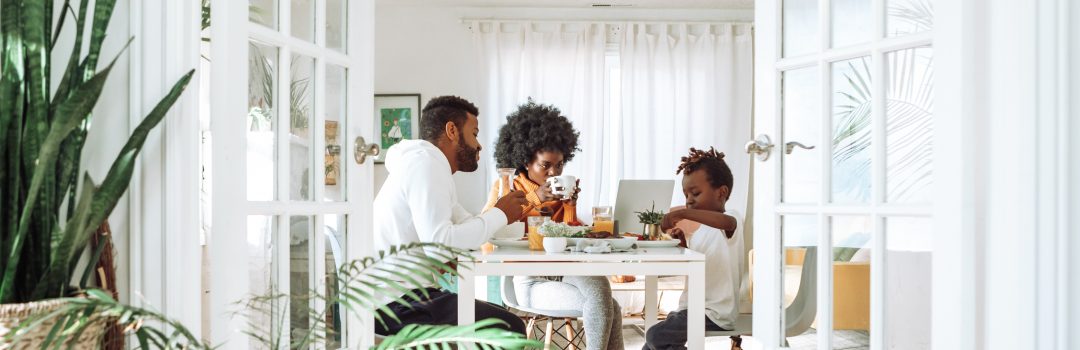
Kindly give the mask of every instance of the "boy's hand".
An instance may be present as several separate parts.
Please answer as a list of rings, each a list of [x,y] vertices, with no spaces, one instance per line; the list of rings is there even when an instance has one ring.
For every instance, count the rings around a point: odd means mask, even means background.
[[[661,230],[666,232],[670,229],[674,228],[675,224],[683,219],[681,213],[686,209],[681,209],[672,211],[666,214],[662,220],[661,225]]]
[[[687,246],[687,240],[685,232],[681,229],[676,227],[671,229],[668,233],[672,237],[680,240],[679,246],[686,248]]]

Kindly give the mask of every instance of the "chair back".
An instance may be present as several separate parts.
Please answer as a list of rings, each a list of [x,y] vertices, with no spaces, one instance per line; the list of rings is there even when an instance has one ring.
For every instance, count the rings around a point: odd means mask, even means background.
[[[501,286],[501,294],[503,302],[506,307],[518,308],[521,306],[516,299],[513,280],[512,281],[513,276],[503,276],[500,280]]]
[[[796,295],[791,305],[785,309],[786,331],[785,336],[795,336],[803,333],[808,330],[813,323],[816,317],[817,287],[816,279],[817,275],[816,260],[816,247],[807,247],[803,261],[799,287]]]

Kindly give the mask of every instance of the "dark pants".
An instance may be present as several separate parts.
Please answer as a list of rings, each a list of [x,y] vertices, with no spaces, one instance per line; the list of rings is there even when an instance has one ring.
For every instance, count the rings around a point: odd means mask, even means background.
[[[646,335],[646,343],[641,350],[682,350],[686,349],[687,335],[687,326],[688,310],[682,310],[669,313],[667,317],[664,321],[659,322],[647,330]],[[707,331],[725,331],[707,318],[705,320],[705,327]]]
[[[396,321],[381,311],[378,312],[387,326],[375,321],[375,333],[381,335],[393,335],[409,324],[444,325],[457,325],[458,321],[457,305],[458,301],[458,294],[427,287],[428,297],[424,300],[410,302],[412,309],[398,303],[392,303],[387,306],[401,322]],[[475,301],[475,308],[476,320],[496,318],[505,322],[508,326],[502,324],[498,327],[525,335],[526,330],[523,321],[518,317],[502,307],[482,301]],[[419,295],[424,296],[419,290],[413,290]]]

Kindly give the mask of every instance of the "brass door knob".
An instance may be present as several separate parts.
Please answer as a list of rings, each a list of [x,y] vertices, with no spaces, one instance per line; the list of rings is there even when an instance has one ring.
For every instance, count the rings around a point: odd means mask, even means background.
[[[361,136],[355,139],[354,146],[354,157],[355,161],[359,164],[363,164],[368,156],[374,157],[380,155],[380,148],[378,144],[373,143],[367,144],[365,139]]]

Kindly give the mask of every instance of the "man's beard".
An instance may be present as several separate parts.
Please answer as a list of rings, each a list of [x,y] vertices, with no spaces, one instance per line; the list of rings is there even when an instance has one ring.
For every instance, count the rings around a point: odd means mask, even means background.
[[[459,138],[459,145],[457,151],[457,160],[459,168],[458,171],[471,172],[478,170],[478,154],[480,151],[481,147],[474,148],[470,147],[466,144],[463,136]]]

